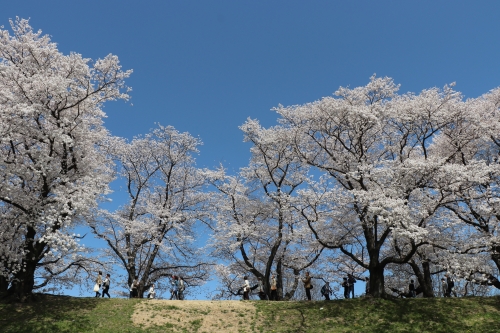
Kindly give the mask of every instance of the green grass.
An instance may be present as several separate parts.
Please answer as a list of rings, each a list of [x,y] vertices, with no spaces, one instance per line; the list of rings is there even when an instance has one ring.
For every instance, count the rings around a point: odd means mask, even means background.
[[[390,300],[363,299],[341,300],[326,302],[267,302],[259,301],[251,302],[257,309],[257,316],[240,318],[251,325],[253,332],[267,332],[286,333],[311,332],[315,333],[328,332],[428,332],[436,333],[445,332],[472,332],[476,333],[493,332],[500,332],[500,297],[473,297],[469,298],[404,299]],[[22,333],[37,332],[199,332],[203,320],[191,320],[188,329],[178,327],[174,324],[155,326],[145,329],[132,323],[131,317],[136,304],[148,300],[105,299],[61,297],[46,296],[42,301],[26,304],[0,304],[0,332],[18,332]],[[199,311],[210,315],[206,305]],[[224,328],[224,317],[220,324]],[[155,317],[148,318],[154,323]]]
[[[472,298],[398,299],[392,300],[366,299],[341,300],[326,302],[302,302],[288,303],[284,302],[270,303],[261,302],[256,304],[260,315],[265,319],[266,332],[356,332],[430,332],[434,333],[447,332],[500,332],[500,298],[496,297],[480,298]]]
[[[131,318],[135,304],[142,300],[114,299],[92,298],[54,297],[47,296],[44,300],[26,304],[0,304],[0,332],[30,333],[35,332],[45,333],[66,332],[100,332],[104,333],[131,332],[166,332],[160,327],[154,327],[158,330],[144,330],[133,325]]]

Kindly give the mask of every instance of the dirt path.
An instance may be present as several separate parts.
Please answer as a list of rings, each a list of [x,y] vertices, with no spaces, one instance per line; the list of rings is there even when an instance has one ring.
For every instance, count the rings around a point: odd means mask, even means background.
[[[134,324],[145,328],[150,327],[155,325],[168,327],[175,332],[189,331],[202,333],[221,332],[234,333],[241,332],[252,332],[254,325],[258,324],[255,307],[251,303],[240,301],[178,301],[156,300],[147,300],[136,305],[132,318]]]

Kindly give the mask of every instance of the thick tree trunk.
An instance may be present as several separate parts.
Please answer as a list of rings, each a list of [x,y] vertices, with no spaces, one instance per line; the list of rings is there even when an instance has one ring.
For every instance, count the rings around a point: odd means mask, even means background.
[[[387,296],[385,290],[384,271],[384,267],[379,264],[369,268],[370,279],[369,284],[370,282],[370,293],[373,297],[378,298],[386,298]]]
[[[9,283],[6,277],[2,276],[0,276],[0,293],[4,293],[7,292],[9,284]]]
[[[22,303],[29,300],[32,298],[33,288],[35,284],[34,277],[37,264],[36,260],[29,260],[26,258],[23,262],[23,269],[14,276],[15,283],[11,286],[13,294],[15,294]]]
[[[422,258],[422,270],[419,266],[415,261],[411,260],[409,264],[417,278],[420,288],[423,294],[423,297],[430,298],[435,297],[434,293],[432,280],[430,267],[430,263],[423,258]]]
[[[46,247],[46,244],[42,242],[34,242],[36,231],[33,227],[28,227],[26,237],[26,246],[25,244],[26,253],[22,263],[22,270],[14,274],[14,282],[10,287],[12,291],[19,299],[22,302],[32,299],[35,282],[35,273],[37,265],[41,258],[43,251]]]
[[[435,297],[434,292],[432,278],[431,274],[430,263],[426,261],[422,263],[423,269],[423,281],[418,280],[422,288],[423,296],[424,297],[430,298]]]

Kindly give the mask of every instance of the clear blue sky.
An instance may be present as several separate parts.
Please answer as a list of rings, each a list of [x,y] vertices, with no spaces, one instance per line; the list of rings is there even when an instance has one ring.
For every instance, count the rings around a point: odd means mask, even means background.
[[[64,54],[73,51],[94,59],[113,53],[119,57],[124,69],[135,70],[128,83],[133,88],[131,102],[111,102],[104,107],[107,114],[106,125],[114,135],[130,138],[147,132],[158,122],[199,137],[205,142],[197,159],[199,167],[213,167],[222,162],[232,171],[246,165],[249,159],[249,145],[242,142],[242,135],[238,128],[248,117],[257,118],[266,126],[275,125],[276,115],[269,110],[280,103],[286,105],[307,103],[332,94],[339,86],[357,86],[366,84],[372,74],[391,77],[401,85],[401,92],[415,91],[456,82],[456,88],[468,97],[476,97],[500,85],[500,19],[500,1],[289,1],[249,1],[227,0],[200,1],[58,0],[44,0],[3,1],[0,7],[0,24],[8,27],[8,18],[29,18],[32,26],[50,35]]]
[[[118,102],[106,105],[107,125],[114,135],[129,137],[146,132],[158,122],[198,136],[205,142],[197,163],[202,167],[212,167],[223,161],[236,170],[249,160],[248,145],[242,143],[242,135],[238,128],[247,117],[258,118],[267,126],[275,123],[276,116],[270,109],[280,103],[286,105],[306,103],[330,95],[340,86],[357,86],[367,84],[370,75],[389,76],[402,85],[401,91],[418,91],[456,81],[458,89],[468,97],[476,97],[500,84],[500,37],[500,1],[241,1],[235,0],[219,1],[130,1],[124,0],[44,1],[3,1],[0,9],[0,23],[8,27],[8,19],[17,16],[29,19],[33,27],[51,35],[63,53],[73,51],[94,59],[112,53],[118,55],[124,68],[135,70],[128,83],[133,88],[131,105]]]

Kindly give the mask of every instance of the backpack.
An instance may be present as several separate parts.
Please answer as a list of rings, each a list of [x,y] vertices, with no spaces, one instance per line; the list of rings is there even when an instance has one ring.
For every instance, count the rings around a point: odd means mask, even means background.
[[[184,291],[185,289],[184,281],[182,280],[180,280],[179,283],[179,289],[180,291]]]

